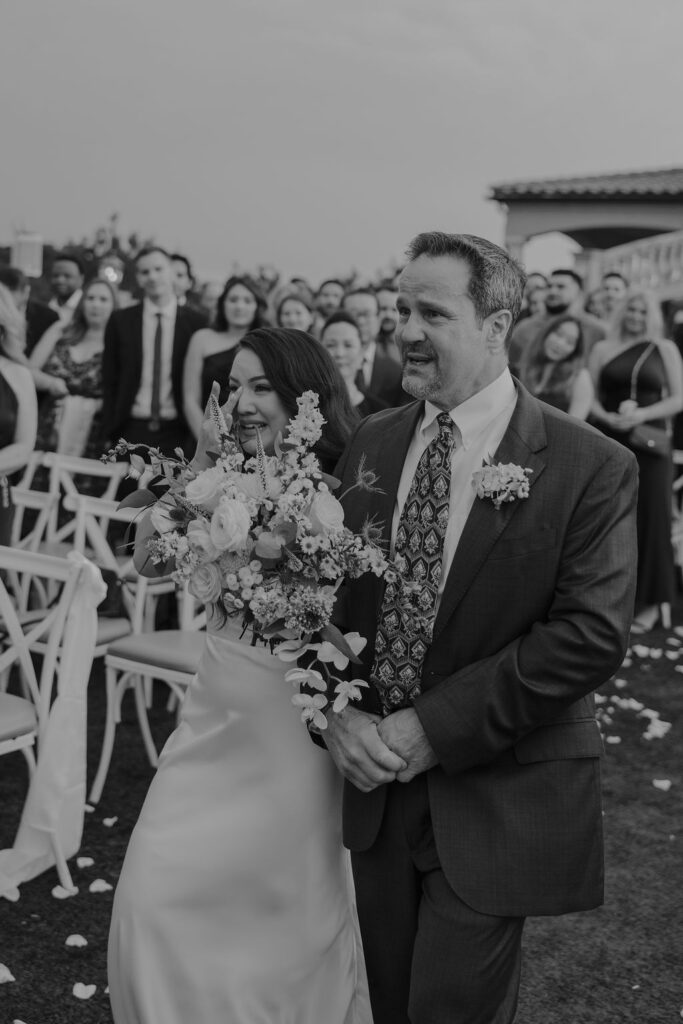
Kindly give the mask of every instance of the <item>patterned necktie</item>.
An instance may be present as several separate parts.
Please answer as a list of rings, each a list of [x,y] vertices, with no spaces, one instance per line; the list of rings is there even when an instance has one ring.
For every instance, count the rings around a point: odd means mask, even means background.
[[[385,714],[410,704],[419,693],[423,661],[431,642],[439,583],[441,578],[443,545],[448,522],[451,475],[451,458],[455,443],[454,424],[447,412],[436,417],[440,432],[422,453],[398,524],[395,545],[395,556],[403,559],[404,569],[399,580],[386,586],[376,637],[375,655],[371,678],[379,692]],[[415,597],[420,619],[412,622],[399,599],[399,586],[402,578],[420,585]]]

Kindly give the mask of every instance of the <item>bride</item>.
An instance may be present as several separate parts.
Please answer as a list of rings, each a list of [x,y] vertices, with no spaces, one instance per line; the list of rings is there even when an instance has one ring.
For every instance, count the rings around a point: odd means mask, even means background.
[[[232,619],[209,621],[200,668],[185,698],[179,726],[168,740],[129,845],[115,895],[109,945],[109,984],[115,1024],[372,1024],[348,867],[341,841],[341,781],[327,752],[312,743],[291,700],[292,687],[282,678],[288,667],[262,646],[251,646]],[[244,336],[230,372],[230,389],[238,395],[235,410],[242,447],[248,455],[256,452],[256,427],[268,451],[297,410],[296,398],[307,390],[317,391],[326,425],[316,451],[323,470],[332,469],[355,422],[344,384],[326,350],[304,332],[263,328]],[[195,458],[201,467],[212,444],[207,418]],[[136,544],[140,550],[151,527],[143,521]]]

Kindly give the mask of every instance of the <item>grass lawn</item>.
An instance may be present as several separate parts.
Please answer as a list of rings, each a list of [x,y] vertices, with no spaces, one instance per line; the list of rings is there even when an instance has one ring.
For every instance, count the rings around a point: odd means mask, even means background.
[[[600,712],[608,740],[603,768],[606,845],[606,905],[593,912],[559,918],[529,920],[525,934],[525,960],[517,1024],[660,1024],[680,1022],[683,1005],[683,677],[683,637],[657,631],[636,647],[615,680],[603,687]],[[80,893],[69,900],[56,900],[51,893],[58,880],[54,869],[23,885],[19,902],[0,901],[0,958],[17,980],[0,986],[0,1024],[109,1024],[111,1019],[106,988],[106,942],[113,890],[90,893],[89,886],[97,878],[115,886],[128,838],[151,777],[135,722],[132,698],[127,697],[122,725],[118,728],[112,766],[101,803],[86,819],[80,856],[93,858],[92,866],[70,866]],[[27,784],[24,758],[17,753],[0,759],[0,849],[12,843]],[[89,688],[89,780],[93,777],[103,725],[104,702],[101,670],[96,670]],[[630,697],[673,726],[662,738],[644,739],[650,720],[632,706],[618,707],[612,697],[624,704]],[[160,691],[150,718],[157,743],[162,744],[171,726]],[[77,982],[97,988],[88,1000],[78,1000],[71,991]],[[67,947],[64,940],[75,933],[87,939],[86,947]],[[669,791],[653,786],[654,779],[672,781]]]

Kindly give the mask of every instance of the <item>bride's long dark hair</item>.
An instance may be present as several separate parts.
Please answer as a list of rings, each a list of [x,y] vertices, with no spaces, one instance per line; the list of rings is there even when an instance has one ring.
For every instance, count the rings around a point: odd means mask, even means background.
[[[351,405],[345,383],[327,350],[309,334],[299,330],[263,327],[249,332],[241,339],[240,347],[250,349],[261,361],[265,375],[291,417],[297,414],[297,398],[305,391],[310,390],[319,394],[319,408],[326,421],[321,438],[313,449],[324,469],[329,472],[337,462],[355,425],[359,422],[358,415]]]

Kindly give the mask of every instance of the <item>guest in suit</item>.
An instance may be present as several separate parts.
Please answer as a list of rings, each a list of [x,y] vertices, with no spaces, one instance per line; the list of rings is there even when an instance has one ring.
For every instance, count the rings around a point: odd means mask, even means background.
[[[370,393],[364,392],[358,387],[357,378],[363,360],[363,352],[358,325],[350,314],[343,310],[339,310],[330,316],[323,327],[320,339],[322,345],[328,350],[339,370],[347,388],[351,403],[361,418],[388,407],[387,403]]]
[[[395,341],[395,333],[398,322],[398,316],[396,308],[397,291],[392,281],[385,281],[379,285],[376,292],[379,312],[379,331],[377,337],[377,342],[382,354],[400,364],[400,358]]]
[[[178,307],[173,290],[172,260],[166,251],[158,247],[140,250],[135,260],[137,283],[144,295],[143,302],[115,311],[108,321],[105,333],[103,360],[104,401],[102,413],[104,437],[114,443],[121,437],[132,443],[152,445],[170,453],[177,447],[183,447],[188,439],[187,425],[183,412],[182,380],[184,363],[190,338],[205,322],[201,315],[185,307]]]
[[[187,353],[183,376],[183,405],[185,416],[194,437],[198,437],[204,417],[204,413],[214,380],[221,385],[221,403],[227,400],[229,377],[237,347],[246,333],[266,324],[266,300],[253,280],[249,276],[239,275],[228,279],[218,299],[217,308],[211,327],[203,328],[193,335]]]
[[[52,295],[49,305],[56,312],[63,323],[68,324],[81,299],[85,272],[84,264],[79,255],[65,251],[58,253],[54,256],[50,273],[50,284]]]
[[[0,266],[0,284],[4,285],[10,292],[17,308],[25,320],[25,355],[28,357],[49,327],[60,319],[58,314],[47,305],[30,299],[30,284],[25,275],[20,269],[9,266]]]
[[[378,298],[371,289],[360,288],[347,292],[342,301],[342,308],[352,316],[358,325],[363,346],[363,363],[358,379],[358,385],[362,390],[377,396],[391,406],[399,405],[407,399],[401,385],[401,370],[399,364],[378,350],[377,339],[380,327]]]
[[[377,474],[376,491],[356,491],[344,502],[348,527],[357,531],[369,517],[379,524],[401,563],[400,577],[384,583],[369,575],[347,586],[339,613],[342,626],[369,639],[355,674],[372,681],[360,704],[330,717],[322,737],[345,778],[344,835],[352,860],[375,1024],[509,1024],[515,1017],[525,916],[565,914],[598,906],[604,897],[599,767],[601,745],[591,693],[619,668],[626,649],[635,588],[636,463],[632,453],[587,425],[539,402],[511,378],[507,365],[507,340],[521,306],[524,272],[504,250],[479,237],[431,232],[413,240],[399,286],[397,341],[402,355],[404,385],[417,402],[377,414],[360,423],[336,471],[345,492],[361,465]],[[413,583],[422,619],[407,617],[397,591],[401,578]],[[531,488],[508,479],[510,501],[499,490],[514,471]],[[491,480],[474,477],[492,455]]]

